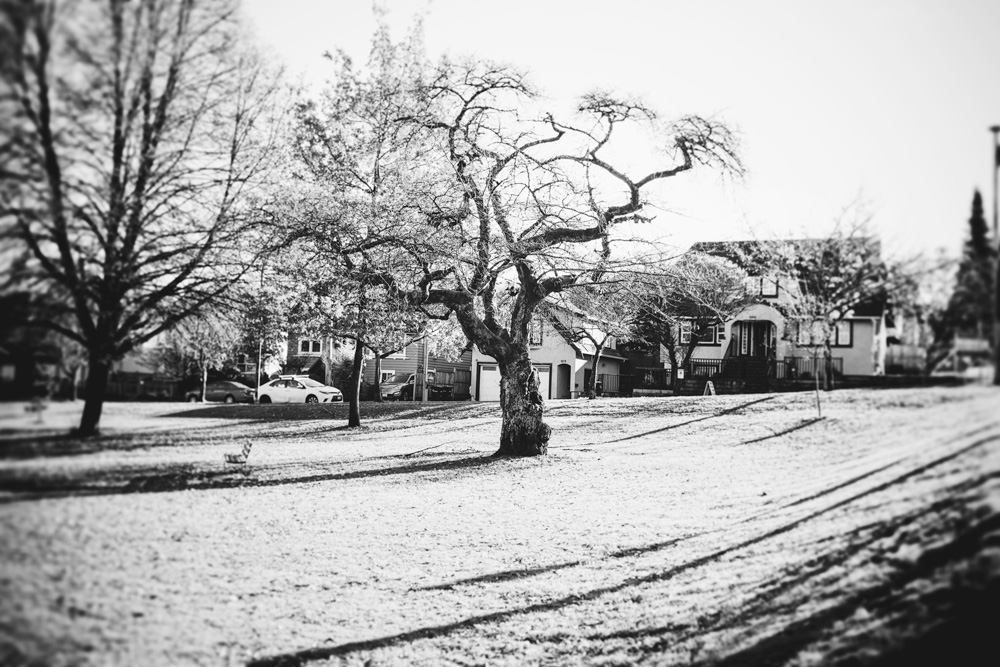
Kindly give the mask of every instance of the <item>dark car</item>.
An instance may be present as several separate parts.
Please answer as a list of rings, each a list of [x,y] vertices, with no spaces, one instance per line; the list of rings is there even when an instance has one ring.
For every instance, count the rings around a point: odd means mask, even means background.
[[[416,378],[415,374],[410,374],[405,382],[401,382],[388,380],[381,383],[379,389],[382,395],[383,400],[393,400],[412,401]],[[449,400],[452,395],[452,386],[435,384],[436,374],[432,370],[428,374],[428,391],[430,400]]]
[[[219,401],[227,403],[254,403],[254,390],[238,381],[209,381],[206,386],[205,397],[206,401]],[[201,400],[201,387],[185,392],[185,400],[191,402],[197,402]]]

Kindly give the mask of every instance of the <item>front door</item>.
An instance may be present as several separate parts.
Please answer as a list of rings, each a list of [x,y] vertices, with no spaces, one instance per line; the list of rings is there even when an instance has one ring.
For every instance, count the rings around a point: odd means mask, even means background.
[[[556,398],[561,399],[566,399],[571,397],[571,367],[567,364],[559,364],[557,367]]]
[[[737,356],[744,356],[766,358],[774,357],[776,341],[776,328],[774,324],[768,321],[743,321],[735,323],[739,337]]]

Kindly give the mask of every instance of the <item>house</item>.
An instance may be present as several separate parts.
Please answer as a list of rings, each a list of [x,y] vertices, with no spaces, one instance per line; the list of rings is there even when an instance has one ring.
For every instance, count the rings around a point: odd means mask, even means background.
[[[329,336],[321,336],[304,333],[289,333],[287,340],[286,357],[282,372],[286,374],[306,375],[315,380],[327,385],[334,386],[334,371],[337,361],[344,356],[344,345],[340,340]]]
[[[410,375],[423,373],[425,369],[434,376],[434,385],[451,386],[451,400],[466,400],[470,398],[470,389],[471,377],[470,368],[472,357],[471,347],[467,347],[457,360],[432,354],[433,340],[428,337],[423,337],[409,343],[402,350],[382,358],[379,365],[380,377],[375,378],[376,368],[373,354],[367,352],[363,378],[366,385],[372,387],[387,382],[406,382]]]
[[[533,366],[539,373],[540,391],[544,399],[561,399],[576,398],[582,395],[594,370],[593,365],[596,349],[591,341],[574,336],[556,308],[536,313],[529,328],[529,353]],[[474,347],[472,351],[472,390],[476,401],[500,401],[500,372],[496,360]],[[602,351],[597,370],[600,381],[607,393],[618,393],[618,383],[625,359],[612,344]]]
[[[711,330],[707,340],[698,344],[693,353],[690,373],[705,375],[721,371],[724,361],[734,359],[747,364],[764,364],[760,368],[769,373],[771,379],[791,381],[811,378],[817,373],[823,374],[822,352],[813,345],[817,337],[812,331],[813,323],[788,320],[781,312],[781,304],[794,298],[798,286],[791,278],[784,276],[767,266],[752,262],[740,262],[749,275],[749,285],[757,297],[757,302]],[[833,376],[868,376],[884,374],[888,336],[886,299],[872,298],[858,304],[836,323],[832,334]],[[696,243],[691,250],[728,258],[752,256],[755,242]],[[677,336],[683,345],[690,341],[690,331],[685,331],[682,324]],[[805,240],[788,243],[809,243]]]

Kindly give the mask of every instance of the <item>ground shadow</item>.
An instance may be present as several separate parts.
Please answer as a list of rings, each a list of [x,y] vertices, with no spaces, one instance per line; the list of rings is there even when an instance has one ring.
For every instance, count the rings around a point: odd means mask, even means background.
[[[458,471],[482,467],[492,464],[497,460],[490,457],[477,456],[464,458],[379,468],[262,479],[255,476],[253,466],[248,468],[233,466],[228,469],[212,470],[197,469],[189,465],[171,467],[124,478],[120,475],[100,477],[96,475],[81,480],[49,479],[12,479],[0,480],[0,492],[17,494],[8,498],[0,499],[0,503],[20,502],[58,497],[113,495],[136,493],[157,493],[179,491],[281,486],[285,485],[358,479],[438,471]]]
[[[186,404],[185,408],[161,416],[167,418],[226,419],[257,421],[316,419],[347,419],[349,406],[346,402],[321,404]],[[390,420],[414,417],[431,420],[462,418],[467,413],[483,413],[482,404],[471,405],[466,402],[381,402],[361,402],[361,417],[363,422],[367,419]]]
[[[641,438],[693,424],[736,412],[750,406],[774,399],[774,395],[752,401],[707,415],[648,431],[615,439],[603,441],[569,445],[550,446],[549,449],[561,449],[614,444]]]
[[[443,636],[485,624],[502,622],[515,617],[560,609],[646,584],[664,582],[686,572],[715,562],[726,556],[783,534],[859,499],[902,482],[997,438],[993,436],[982,440],[883,483],[751,538],[661,571],[627,579],[619,583],[589,590],[544,602],[472,617],[446,624],[422,627],[408,632],[333,646],[317,647],[256,659],[247,663],[247,667],[291,667],[350,654]],[[770,656],[792,656],[817,637],[818,630],[854,612],[860,604],[882,597],[913,579],[927,575],[943,565],[975,553],[981,547],[984,536],[1000,527],[1000,514],[994,514],[945,545],[926,552],[914,567],[870,589],[862,591],[809,619],[791,624],[786,629],[727,659],[726,665],[783,665],[787,658],[771,661]],[[888,523],[878,534],[888,534],[911,522],[913,516],[905,516]],[[861,548],[851,544],[843,553],[818,561],[842,562]],[[658,643],[644,649],[650,652],[662,651],[664,646]],[[822,566],[804,576],[811,577],[826,569]],[[698,626],[698,632],[706,632],[712,622]],[[546,569],[540,567],[535,571],[523,571],[527,577]],[[940,503],[951,504],[955,499],[948,498]],[[570,565],[550,566],[549,571]],[[659,631],[676,630],[677,625]],[[507,579],[519,578],[514,572]],[[796,641],[787,641],[787,637],[796,637]]]

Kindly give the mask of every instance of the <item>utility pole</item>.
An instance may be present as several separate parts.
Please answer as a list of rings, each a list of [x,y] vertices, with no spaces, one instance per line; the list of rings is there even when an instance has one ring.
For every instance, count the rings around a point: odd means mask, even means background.
[[[989,128],[993,135],[994,160],[993,171],[993,239],[996,246],[996,251],[994,259],[994,334],[993,343],[994,377],[993,384],[1000,387],[1000,223],[998,223],[998,177],[1000,177],[1000,131],[1000,125],[994,125]]]
[[[264,334],[263,317],[259,323],[258,336],[259,339],[256,369],[256,388],[259,394],[261,373],[263,340]],[[258,294],[258,304],[262,313],[262,298],[264,279],[265,263],[262,259],[262,264],[260,274],[260,284]]]

